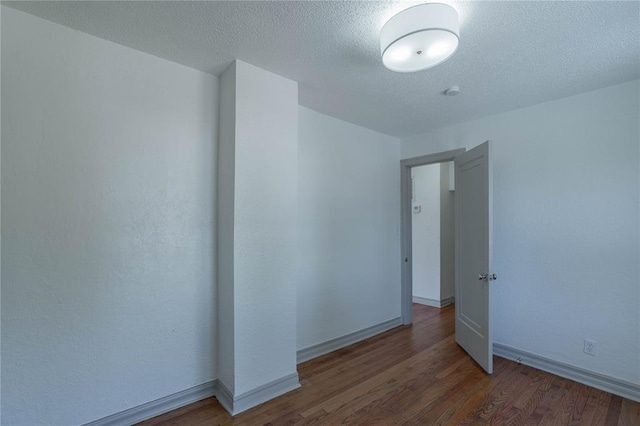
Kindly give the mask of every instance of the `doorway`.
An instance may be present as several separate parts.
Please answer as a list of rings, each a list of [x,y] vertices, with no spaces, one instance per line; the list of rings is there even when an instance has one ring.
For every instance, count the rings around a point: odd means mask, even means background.
[[[456,156],[466,152],[465,148],[428,155],[401,160],[401,198],[402,258],[401,311],[403,325],[412,324],[413,285],[413,266],[414,262],[413,249],[413,229],[412,222],[415,203],[413,195],[414,194],[412,180],[412,169],[422,166],[431,165],[437,165],[453,161]]]
[[[412,235],[412,302],[424,305],[440,308],[454,303],[454,275],[455,271],[454,230],[454,196],[455,186],[453,162],[443,162],[433,164],[411,167],[411,175],[412,197],[411,201]]]

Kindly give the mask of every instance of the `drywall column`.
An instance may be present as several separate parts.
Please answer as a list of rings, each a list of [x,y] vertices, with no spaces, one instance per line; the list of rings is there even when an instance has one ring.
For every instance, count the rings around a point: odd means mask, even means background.
[[[218,196],[219,303],[218,336],[219,400],[228,411],[235,414],[298,387],[299,383],[296,368],[296,287],[297,173],[298,92],[297,83],[243,62],[236,60],[221,77]]]

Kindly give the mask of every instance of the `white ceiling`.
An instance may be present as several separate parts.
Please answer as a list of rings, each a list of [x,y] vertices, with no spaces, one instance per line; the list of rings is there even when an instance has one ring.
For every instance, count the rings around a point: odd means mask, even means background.
[[[461,20],[461,41],[457,53],[444,64],[418,73],[402,74],[389,71],[381,64],[378,37],[381,27],[388,18],[405,8],[426,1],[392,2],[311,1],[297,2],[57,2],[2,2],[10,6],[84,32],[204,71],[218,75],[236,58],[298,81],[300,104],[320,112],[391,135],[402,137],[504,111],[534,104],[630,80],[640,78],[640,2],[449,2],[458,10]],[[445,97],[441,92],[453,83],[462,87],[458,97]]]

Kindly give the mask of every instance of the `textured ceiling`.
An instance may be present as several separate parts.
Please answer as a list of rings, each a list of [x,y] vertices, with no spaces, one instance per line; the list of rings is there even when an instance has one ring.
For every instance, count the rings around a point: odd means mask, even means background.
[[[218,75],[236,58],[298,81],[300,104],[320,112],[391,135],[402,137],[492,114],[538,103],[630,80],[640,78],[640,2],[450,2],[459,12],[461,19],[461,41],[457,53],[444,64],[418,73],[402,74],[389,71],[381,65],[378,40],[379,32],[386,19],[405,8],[425,1],[397,2],[265,2],[54,2],[2,2],[7,5],[84,32],[204,71]],[[447,98],[441,91],[453,84],[461,86],[461,95]]]

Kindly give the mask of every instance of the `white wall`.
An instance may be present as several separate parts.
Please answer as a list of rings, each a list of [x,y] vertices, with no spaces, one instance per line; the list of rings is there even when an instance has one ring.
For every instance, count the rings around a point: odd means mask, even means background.
[[[232,394],[235,389],[235,360],[234,356],[235,340],[234,326],[235,322],[234,310],[234,238],[235,190],[235,146],[236,124],[236,64],[234,61],[221,76],[219,84],[219,113],[217,165],[218,172],[217,181],[217,222],[216,226],[217,236],[217,316],[216,320],[217,332],[217,365],[218,379]]]
[[[66,28],[2,6],[2,348],[2,423],[9,425],[65,425],[85,423],[215,379],[214,317],[215,313],[214,246],[215,147],[217,107],[217,81],[215,77]]]
[[[221,371],[221,381],[235,397],[291,375],[295,375],[295,386],[298,386],[296,368],[296,309],[297,185],[298,83],[241,61],[237,61],[222,76],[222,112],[232,108],[234,113],[224,114],[221,129],[233,126],[233,131],[221,131],[220,165],[229,173],[232,168],[233,175],[227,183],[232,189],[219,187],[225,203],[234,203],[226,208],[233,211],[232,221],[220,222],[222,236],[228,235],[232,227],[232,241],[221,241],[220,252],[234,266],[224,265],[232,269],[230,277],[225,275],[220,287],[225,291],[225,304],[232,304],[231,317],[224,317],[225,324],[233,323],[232,340],[220,340],[219,345],[233,345],[232,364],[225,367],[234,369],[232,380],[228,382],[227,371]],[[232,290],[227,289],[232,280]]]
[[[236,380],[236,393],[242,393],[296,372],[296,314],[297,190],[298,83],[243,62],[237,61],[236,155],[234,261],[237,269],[235,276],[236,307],[235,318],[236,349],[243,356],[236,359],[240,376]]]
[[[432,304],[441,301],[441,231],[440,180],[441,168],[439,163],[411,168],[411,174],[413,179],[414,199],[412,203],[412,282],[413,294],[415,298],[425,299]],[[414,211],[415,206],[420,206],[420,213]]]
[[[373,131],[320,114],[300,106],[299,111],[298,184],[299,235],[298,252],[298,349],[303,349],[400,316],[400,223],[399,140]]]
[[[462,147],[472,147],[486,140],[493,140],[494,182],[494,271],[499,279],[493,284],[495,341],[606,375],[640,384],[640,252],[639,247],[640,233],[639,80],[490,117],[405,139],[402,143],[402,157],[407,158]],[[598,341],[598,354],[594,357],[582,353],[584,337]]]

